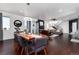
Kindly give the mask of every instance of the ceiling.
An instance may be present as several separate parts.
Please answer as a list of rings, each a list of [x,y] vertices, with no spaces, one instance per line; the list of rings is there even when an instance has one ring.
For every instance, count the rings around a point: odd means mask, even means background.
[[[78,13],[79,7],[79,3],[30,3],[30,5],[28,5],[25,3],[0,3],[0,10],[12,13],[20,15],[25,16],[31,17],[39,19],[48,19],[61,17],[65,16],[76,13],[77,11]]]

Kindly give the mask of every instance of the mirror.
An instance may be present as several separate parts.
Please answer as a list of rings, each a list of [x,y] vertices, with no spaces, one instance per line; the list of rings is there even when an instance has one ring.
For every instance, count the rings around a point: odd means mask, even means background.
[[[14,24],[16,27],[21,27],[22,26],[22,22],[20,20],[16,20],[15,19]]]

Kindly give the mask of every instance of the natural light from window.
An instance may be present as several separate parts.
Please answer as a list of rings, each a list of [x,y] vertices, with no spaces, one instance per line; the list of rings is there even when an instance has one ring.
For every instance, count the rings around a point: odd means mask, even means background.
[[[2,17],[3,21],[3,29],[5,30],[9,30],[10,28],[10,18],[8,17]]]

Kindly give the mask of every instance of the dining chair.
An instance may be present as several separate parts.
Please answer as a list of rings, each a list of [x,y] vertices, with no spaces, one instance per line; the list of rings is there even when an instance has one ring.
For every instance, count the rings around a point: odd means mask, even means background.
[[[29,48],[33,50],[30,52],[29,51],[30,54],[34,52],[35,54],[35,55],[42,50],[44,50],[45,55],[47,55],[47,52],[46,47],[48,43],[48,42],[47,38],[42,38],[38,39],[33,39],[35,40],[31,43],[33,44],[28,45],[31,47]]]
[[[17,52],[18,52],[20,48],[18,40],[17,36],[18,37],[16,32],[14,32],[14,48],[15,46],[14,50]]]
[[[20,36],[17,36],[18,42],[21,48],[22,48],[21,51],[21,56],[25,50],[25,52],[29,52],[28,51],[27,49],[29,48],[27,48],[28,46],[28,41],[24,40],[25,39]],[[28,54],[29,53],[27,53],[27,54]]]
[[[15,42],[18,42],[17,35],[16,31],[15,33],[14,31],[14,38]]]
[[[51,40],[51,36],[50,38],[51,34],[51,32],[47,30],[42,30],[40,33],[40,34],[48,36],[49,39],[47,40]]]
[[[34,38],[30,41],[26,41],[25,39],[20,36],[16,35],[17,39],[16,41],[20,44],[19,45],[22,49],[21,48],[21,53],[20,54],[22,55],[24,51],[25,51],[27,55],[29,55],[33,53],[37,54],[39,52],[42,50],[44,50],[44,53],[47,54],[46,45],[47,47],[47,42],[48,42],[47,38],[42,38],[38,39]]]

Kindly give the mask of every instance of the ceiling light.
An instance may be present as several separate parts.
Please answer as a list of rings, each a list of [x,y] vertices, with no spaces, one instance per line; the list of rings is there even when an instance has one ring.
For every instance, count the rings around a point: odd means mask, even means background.
[[[60,9],[59,8],[58,12],[62,12],[64,10]]]

